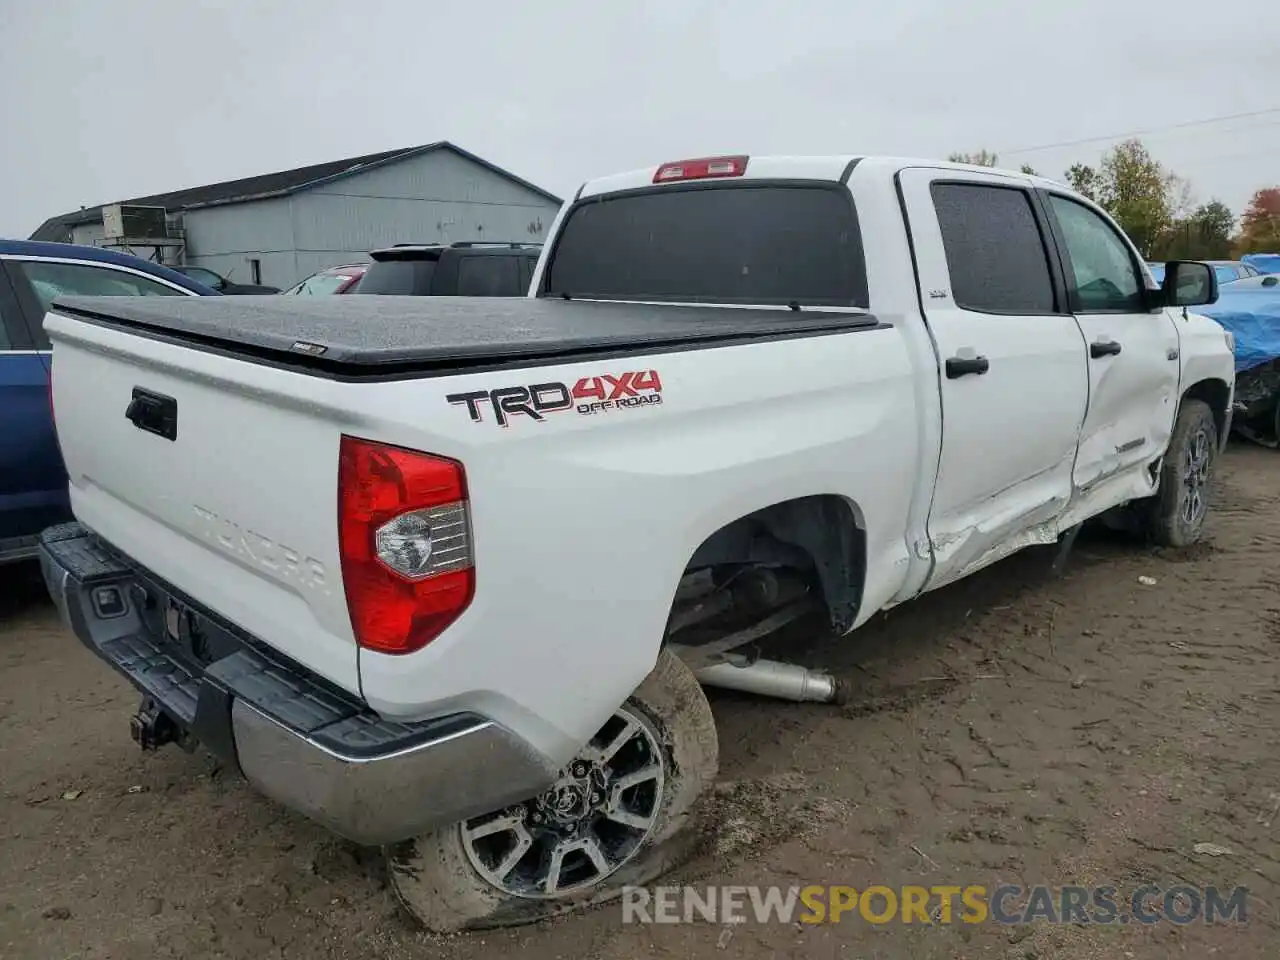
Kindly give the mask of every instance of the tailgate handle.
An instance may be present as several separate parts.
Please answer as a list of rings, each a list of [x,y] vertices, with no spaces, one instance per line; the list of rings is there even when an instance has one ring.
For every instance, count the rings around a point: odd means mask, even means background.
[[[132,397],[124,416],[140,429],[155,434],[171,441],[176,441],[177,433],[177,402],[175,398],[155,393],[135,386],[132,391]]]

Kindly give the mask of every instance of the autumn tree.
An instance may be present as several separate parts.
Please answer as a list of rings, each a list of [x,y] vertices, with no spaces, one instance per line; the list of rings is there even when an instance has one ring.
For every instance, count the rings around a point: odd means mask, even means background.
[[[1241,218],[1241,231],[1237,247],[1238,253],[1271,253],[1280,252],[1280,187],[1271,187],[1258,190],[1252,198]]]

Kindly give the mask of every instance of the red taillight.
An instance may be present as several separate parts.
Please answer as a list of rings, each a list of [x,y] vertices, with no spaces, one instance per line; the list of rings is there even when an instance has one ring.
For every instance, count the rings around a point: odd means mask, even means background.
[[[449,459],[347,436],[341,437],[338,491],[341,567],[348,608],[356,641],[363,647],[385,653],[400,654],[416,651],[434,639],[467,608],[475,591],[465,474],[460,463]]]
[[[653,179],[653,183],[659,183],[714,178],[742,176],[745,172],[748,160],[747,156],[739,155],[693,159],[662,164],[658,169]]]

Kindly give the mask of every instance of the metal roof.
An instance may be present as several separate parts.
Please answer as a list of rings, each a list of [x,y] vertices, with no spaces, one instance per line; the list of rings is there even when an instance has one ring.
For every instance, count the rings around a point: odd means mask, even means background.
[[[338,160],[283,171],[120,201],[124,203],[145,206],[161,206],[172,212],[288,195],[380,166],[441,150],[447,150],[537,193],[558,205],[562,202],[559,197],[447,141],[438,142]],[[73,226],[101,220],[103,204],[49,218],[29,238],[36,241],[68,241]]]

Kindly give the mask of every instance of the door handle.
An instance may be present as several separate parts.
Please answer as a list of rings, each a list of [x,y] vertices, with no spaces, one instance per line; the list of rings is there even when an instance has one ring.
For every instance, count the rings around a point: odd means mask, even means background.
[[[1121,344],[1115,341],[1107,340],[1094,341],[1090,345],[1090,356],[1095,359],[1107,356],[1118,355],[1122,349]]]
[[[946,376],[950,379],[955,379],[967,375],[981,375],[987,373],[990,365],[987,358],[982,356],[974,357],[952,357],[947,359],[945,363]]]

